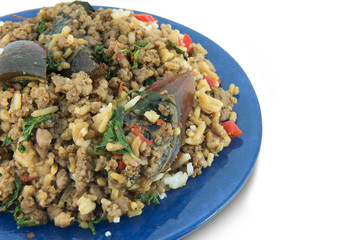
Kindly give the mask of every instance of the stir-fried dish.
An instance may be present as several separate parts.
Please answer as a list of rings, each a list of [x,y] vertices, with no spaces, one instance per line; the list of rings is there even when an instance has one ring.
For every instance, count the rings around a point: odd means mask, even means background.
[[[0,200],[0,212],[12,212],[18,227],[33,226],[53,221],[56,226],[66,227],[76,222],[83,228],[90,228],[95,235],[94,224],[104,220],[117,223],[124,214],[130,217],[140,215],[147,204],[159,204],[166,195],[165,191],[185,186],[189,178],[201,174],[203,169],[210,166],[220,151],[231,143],[231,139],[243,133],[235,124],[237,116],[233,109],[239,89],[232,83],[227,91],[220,87],[220,79],[210,61],[205,58],[207,51],[198,43],[193,43],[188,33],[181,33],[167,24],[159,25],[155,17],[145,14],[136,14],[130,10],[94,8],[86,2],[77,1],[69,3],[59,3],[53,7],[43,8],[32,18],[17,17],[22,21],[0,23]]]

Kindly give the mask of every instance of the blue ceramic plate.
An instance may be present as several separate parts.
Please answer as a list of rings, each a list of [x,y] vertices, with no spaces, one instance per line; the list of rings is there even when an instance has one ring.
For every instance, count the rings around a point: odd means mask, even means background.
[[[177,29],[182,33],[187,33],[195,43],[201,43],[208,52],[207,58],[213,63],[220,78],[222,87],[227,90],[231,82],[240,87],[238,102],[234,108],[238,115],[237,125],[244,131],[243,135],[234,139],[228,147],[223,150],[213,163],[212,167],[204,169],[202,175],[189,179],[185,187],[167,192],[167,198],[163,199],[159,205],[150,205],[145,207],[142,215],[134,218],[122,217],[120,224],[113,224],[103,221],[95,226],[98,235],[93,236],[90,230],[80,229],[77,224],[64,229],[56,227],[51,223],[41,226],[17,229],[16,225],[10,213],[0,213],[0,239],[27,239],[26,234],[32,231],[35,235],[35,239],[60,239],[137,239],[177,239],[197,229],[215,215],[233,199],[241,189],[251,173],[257,158],[260,147],[262,131],[261,113],[257,97],[251,84],[243,70],[235,60],[216,43],[197,32],[173,21],[155,16],[160,23],[172,24],[173,29]],[[15,13],[23,17],[34,17],[39,9]],[[19,21],[11,15],[0,17],[0,21]],[[109,238],[104,236],[106,231],[110,231],[113,235]]]

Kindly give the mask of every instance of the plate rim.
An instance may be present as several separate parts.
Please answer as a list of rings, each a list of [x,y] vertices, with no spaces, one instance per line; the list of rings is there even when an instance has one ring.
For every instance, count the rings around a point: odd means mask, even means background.
[[[241,69],[242,73],[246,79],[250,86],[255,98],[257,107],[258,114],[259,128],[258,143],[255,149],[255,154],[251,160],[251,164],[246,173],[243,179],[237,184],[232,193],[227,196],[222,202],[218,203],[215,211],[211,211],[204,217],[196,221],[191,227],[180,230],[168,237],[162,239],[175,239],[184,237],[190,234],[197,229],[198,229],[210,220],[212,219],[230,203],[241,191],[244,186],[247,182],[254,169],[258,159],[261,148],[262,143],[263,125],[262,119],[261,108],[256,92],[250,80],[245,72],[240,65],[229,52],[225,51],[222,47],[211,39],[207,37],[200,32],[191,28],[174,21],[170,19],[166,18],[147,12],[132,9],[128,9],[135,13],[150,14],[156,18],[161,19],[162,22],[166,22],[172,26],[174,24],[190,30],[198,34],[202,38],[219,48],[230,57],[233,62],[237,64],[237,67]],[[17,19],[11,17],[15,14],[20,15],[28,14],[33,16],[42,8],[34,8],[9,14],[1,16],[0,15],[0,19],[9,18]],[[122,9],[117,7],[107,6],[93,5],[94,9],[96,10],[100,8],[109,9],[107,8],[118,9]],[[179,29],[175,27],[174,29]],[[200,41],[199,43],[203,45]]]

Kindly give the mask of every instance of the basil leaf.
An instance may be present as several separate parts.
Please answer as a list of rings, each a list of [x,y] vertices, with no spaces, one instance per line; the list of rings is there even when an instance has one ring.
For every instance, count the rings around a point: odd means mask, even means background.
[[[161,101],[161,96],[159,92],[149,91],[141,91],[139,95],[143,95],[142,96],[146,94],[146,97],[145,97],[137,102],[136,105],[131,108],[131,110],[139,110],[139,113],[136,115],[140,115],[139,116],[145,113],[146,111],[151,110],[158,111],[158,105]]]
[[[37,26],[37,31],[41,34],[45,32],[47,28],[46,25],[46,21],[44,17],[42,17],[42,21],[39,22]]]
[[[20,153],[24,153],[28,150],[27,149],[23,144],[23,142],[26,140],[23,140],[19,142],[18,150]]]
[[[117,52],[113,54],[113,56],[111,59],[117,54],[121,52],[125,52],[128,54],[130,54],[130,57],[133,64],[132,65],[131,69],[135,69],[138,68],[138,58],[140,51],[140,49],[147,47],[149,43],[148,41],[141,41],[137,40],[132,48],[134,49],[132,50],[128,49],[124,49]],[[96,52],[96,47],[95,50]]]
[[[114,151],[114,153],[123,154],[127,154],[129,155],[140,163],[141,163],[141,160],[134,155],[132,151],[131,147],[127,141],[125,135],[123,128],[124,116],[124,111],[125,111],[123,106],[119,106],[116,110],[114,110],[110,119],[108,123],[108,127],[106,131],[103,136],[103,138],[99,145],[94,146],[94,153],[99,154],[99,150],[107,151],[106,150],[106,145],[109,143],[120,143],[123,147],[123,149],[116,151]]]
[[[52,114],[48,114],[43,116],[37,117],[33,117],[23,120],[22,126],[23,136],[24,138],[19,144],[18,150],[22,153],[26,152],[26,148],[23,144],[24,141],[29,141],[31,137],[32,132],[35,126],[40,123],[45,121],[50,120],[55,121],[53,116]]]
[[[154,194],[150,193],[141,193],[137,195],[136,194],[135,198],[140,199],[143,203],[147,205],[151,204],[151,201],[156,205],[160,204],[159,200],[157,198]]]
[[[138,58],[140,51],[141,48],[145,48],[148,44],[150,42],[146,41],[136,41],[134,50],[131,54],[132,59],[133,63],[133,67],[132,65],[131,69],[135,69],[138,68]]]
[[[3,210],[2,208],[1,212],[8,212],[10,208],[15,202],[17,200],[21,190],[22,186],[20,179],[16,176],[13,178],[15,178],[15,182],[16,188],[13,195],[12,199],[4,205]]]
[[[37,117],[33,117],[23,120],[22,125],[23,132],[23,136],[25,140],[26,141],[30,140],[32,131],[33,131],[33,128],[38,124],[45,121],[50,120],[54,121],[54,118],[52,114],[48,114],[43,116]]]
[[[153,84],[156,80],[156,78],[155,77],[151,77],[145,80],[143,85],[145,86],[149,86]]]
[[[28,215],[25,215],[20,219],[17,218],[18,213],[22,211],[20,202],[18,201],[17,200],[17,205],[13,214],[14,220],[15,220],[18,227],[30,227],[38,225],[34,220],[30,221],[26,221],[30,218]]]
[[[50,70],[56,70],[59,66],[60,64],[54,60],[54,56],[52,51],[49,51],[48,56],[47,63],[48,61],[47,69]]]
[[[109,65],[107,73],[105,77],[106,80],[110,80],[112,77],[111,68]]]
[[[5,91],[9,89],[10,87],[6,84],[2,84],[3,91]]]
[[[13,140],[8,136],[9,134],[8,132],[2,145],[2,146],[6,147],[10,145],[10,144]]]
[[[138,56],[140,51],[139,50],[135,50],[132,55],[133,65],[131,68],[131,69],[135,69],[138,68]]]
[[[124,131],[122,130],[124,115],[124,107],[119,105],[118,109],[114,110],[110,119],[108,123],[108,127],[106,131],[103,136],[103,138],[99,145],[96,145],[94,148],[95,153],[99,150],[106,150],[106,147],[107,143],[112,142],[120,142],[125,148],[125,146],[127,142],[125,136],[121,136],[121,131]],[[123,139],[125,139],[126,143],[124,141],[123,143]]]
[[[176,52],[176,53],[181,54],[183,54],[185,60],[187,61],[188,59],[186,55],[186,52],[177,47],[175,44],[168,40],[165,42],[165,43],[171,46]]]
[[[143,48],[147,46],[149,42],[147,41],[139,41],[137,40],[135,44],[135,46],[137,46],[141,48]]]
[[[116,99],[116,101],[120,101],[124,99],[128,96],[129,96],[133,93],[135,93],[141,96],[147,95],[144,98],[139,100],[136,104],[136,105],[131,108],[131,110],[139,109],[139,113],[136,114],[139,115],[140,115],[144,113],[149,110],[153,110],[157,112],[158,110],[158,105],[161,101],[161,97],[160,93],[152,91],[145,91],[131,90],[124,96],[118,99]]]
[[[30,227],[40,225],[38,224],[33,220],[31,221],[24,221],[26,220],[30,217],[27,215],[26,215],[21,219],[19,220],[15,223],[19,226],[17,227]]]
[[[107,58],[105,55],[104,50],[104,46],[102,45],[98,45],[100,46],[96,46],[94,52],[94,56],[101,62],[107,63],[111,63],[112,59],[111,58]]]
[[[89,222],[89,227],[93,234],[94,235],[96,235],[96,230],[95,232],[94,224],[97,224],[104,219],[107,214],[107,212],[105,212],[100,216],[101,217],[97,219]]]
[[[102,170],[101,171],[101,172],[105,178],[108,178],[108,171],[104,169]]]

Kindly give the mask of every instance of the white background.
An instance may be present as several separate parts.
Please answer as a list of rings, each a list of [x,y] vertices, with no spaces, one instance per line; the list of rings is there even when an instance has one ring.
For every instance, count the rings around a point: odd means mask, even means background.
[[[313,0],[291,1],[271,0],[234,1],[184,0],[179,1],[163,0],[90,0],[90,4],[118,7],[149,12],[176,21],[201,33],[216,42],[235,58],[247,74],[255,89],[261,105],[263,120],[263,139],[260,154],[255,168],[248,182],[236,198],[222,211],[205,225],[185,238],[197,240],[228,239],[360,239],[360,156],[359,151],[360,126],[360,93],[360,8],[357,1],[327,1]],[[2,15],[24,10],[53,5],[58,1],[15,1],[3,1],[0,13]]]

